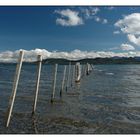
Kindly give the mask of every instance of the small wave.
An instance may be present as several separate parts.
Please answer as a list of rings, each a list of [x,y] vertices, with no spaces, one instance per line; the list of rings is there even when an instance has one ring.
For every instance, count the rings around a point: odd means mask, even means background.
[[[106,75],[114,75],[114,73],[106,73]]]

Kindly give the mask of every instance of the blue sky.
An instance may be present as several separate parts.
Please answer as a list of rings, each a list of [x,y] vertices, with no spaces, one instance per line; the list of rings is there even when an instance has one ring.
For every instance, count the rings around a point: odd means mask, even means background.
[[[124,16],[140,12],[140,8],[136,7],[94,7],[96,6],[90,7],[81,6],[76,7],[72,6],[73,7],[67,7],[51,6],[45,7],[0,7],[0,51],[4,51],[9,50],[13,51],[23,48],[21,49],[29,50],[37,48],[44,49],[51,51],[57,50],[58,51],[71,51],[77,49],[84,51],[107,51],[111,50],[115,52],[122,52],[123,50],[118,48],[123,44],[130,44],[134,46],[135,50],[139,50],[139,47],[135,47],[136,44],[130,43],[128,39],[125,34],[121,32],[119,27],[115,27],[114,25],[119,19],[123,19]],[[67,22],[70,17],[62,15],[62,11],[64,12],[68,10],[74,14],[79,13],[76,16],[83,20],[81,23],[76,22],[68,25],[63,25],[63,23],[56,19],[63,19]],[[114,34],[113,31],[117,31],[119,33]],[[86,10],[89,10],[87,15]]]

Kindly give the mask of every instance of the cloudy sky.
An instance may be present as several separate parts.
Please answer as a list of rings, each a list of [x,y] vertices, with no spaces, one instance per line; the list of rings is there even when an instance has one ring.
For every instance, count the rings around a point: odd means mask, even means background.
[[[82,7],[78,6],[74,7],[75,6],[68,7],[52,6],[44,7],[0,7],[0,61],[9,61],[9,58],[17,58],[18,50],[22,49],[26,50],[26,57],[32,56],[31,61],[34,55],[41,53],[45,58],[50,57],[61,57],[71,59],[77,59],[89,57],[90,58],[100,57],[123,56],[140,56],[140,7],[104,7],[86,6]]]

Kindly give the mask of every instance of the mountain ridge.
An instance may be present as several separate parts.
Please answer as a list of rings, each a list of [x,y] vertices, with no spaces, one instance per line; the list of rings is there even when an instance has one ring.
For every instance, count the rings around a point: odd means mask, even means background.
[[[82,64],[90,63],[93,64],[140,64],[140,57],[117,57],[103,58],[97,57],[99,58],[86,58],[78,60],[70,60],[62,58],[48,58],[43,60],[42,63],[45,64],[53,64],[57,63],[62,65],[65,64],[69,64],[70,61],[72,63],[70,64],[75,64],[76,62],[80,62]],[[2,65],[9,64],[16,64],[16,62],[0,62],[0,64],[4,64]],[[22,62],[25,64],[35,64],[38,62],[36,61],[32,62]]]

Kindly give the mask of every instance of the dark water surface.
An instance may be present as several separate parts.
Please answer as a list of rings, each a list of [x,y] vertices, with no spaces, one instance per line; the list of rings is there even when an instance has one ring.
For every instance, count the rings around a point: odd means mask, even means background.
[[[50,65],[43,65],[41,75],[39,94],[36,113],[34,117],[31,116],[33,103],[33,99],[35,94],[36,69],[36,65],[29,65],[25,64],[23,65],[18,88],[16,98],[9,128],[5,128],[6,118],[5,118],[10,96],[11,94],[13,79],[15,71],[16,65],[12,65],[8,64],[6,65],[0,64],[0,129],[0,133],[6,134],[7,133],[22,133],[57,134],[93,134],[132,133],[136,133],[140,134],[140,65],[95,65],[92,73],[88,76],[84,76],[81,81],[80,85],[75,85],[68,87],[68,93],[64,92],[62,101],[59,96],[61,83],[62,82],[63,66],[58,66],[57,87],[56,86],[55,101],[52,105],[50,101],[52,90],[52,82],[53,74],[52,74],[54,67]]]

